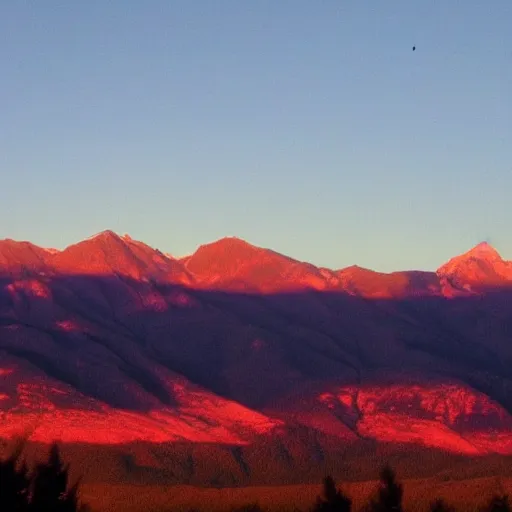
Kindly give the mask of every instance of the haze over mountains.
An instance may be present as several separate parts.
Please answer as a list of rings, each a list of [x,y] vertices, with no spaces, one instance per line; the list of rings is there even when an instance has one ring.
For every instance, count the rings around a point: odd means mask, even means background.
[[[378,445],[440,450],[463,455],[512,454],[512,262],[505,261],[485,242],[441,266],[437,272],[408,271],[383,274],[355,266],[339,270],[320,268],[231,237],[199,247],[194,254],[177,260],[136,240],[107,231],[59,251],[44,249],[26,242],[0,241],[0,436],[8,437],[28,431],[33,441],[125,446],[138,442],[180,447],[181,461],[189,461],[190,471],[172,469],[175,481],[238,482],[255,478],[263,453],[276,476],[287,468],[306,476],[312,465],[323,467],[340,451]],[[198,463],[213,456],[222,458],[222,476]]]

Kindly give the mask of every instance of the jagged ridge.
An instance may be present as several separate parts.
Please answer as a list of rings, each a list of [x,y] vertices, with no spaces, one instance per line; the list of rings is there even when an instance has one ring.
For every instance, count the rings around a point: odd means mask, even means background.
[[[1,435],[9,436],[29,428],[34,440],[99,443],[154,442],[187,442],[249,446],[266,436],[278,443],[301,431],[302,449],[308,454],[312,437],[340,439],[345,445],[374,440],[390,443],[419,445],[463,454],[512,453],[511,390],[510,368],[512,353],[509,347],[511,264],[485,243],[443,265],[437,272],[398,272],[385,274],[355,267],[338,270],[318,268],[232,237],[202,246],[191,256],[177,260],[130,238],[107,231],[60,251],[41,249],[27,242],[0,241],[0,379]],[[315,453],[329,448],[315,441]]]

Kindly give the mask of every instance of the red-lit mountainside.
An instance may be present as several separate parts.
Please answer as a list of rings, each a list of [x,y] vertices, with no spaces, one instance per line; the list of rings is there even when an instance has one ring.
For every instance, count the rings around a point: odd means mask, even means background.
[[[512,454],[512,262],[505,261],[485,242],[442,266],[437,272],[408,271],[383,274],[355,266],[340,270],[321,269],[232,237],[202,246],[186,258],[176,259],[133,239],[107,231],[60,251],[40,248],[27,242],[0,241],[0,437],[27,435],[33,442],[126,446],[135,443],[186,448],[195,471],[173,475],[176,481],[226,482],[250,479],[262,455],[285,471],[304,471],[305,465],[328,463],[332,450],[357,450],[359,446],[393,446],[417,450],[438,450],[457,455]],[[197,460],[221,446],[229,448],[223,476],[215,476],[215,468],[197,470]]]

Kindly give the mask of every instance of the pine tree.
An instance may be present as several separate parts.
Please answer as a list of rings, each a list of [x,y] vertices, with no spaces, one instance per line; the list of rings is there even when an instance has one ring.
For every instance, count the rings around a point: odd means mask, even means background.
[[[403,496],[403,488],[401,484],[397,482],[394,471],[388,466],[385,466],[381,472],[380,477],[380,487],[378,491],[376,499],[371,502],[368,508],[371,512],[403,512],[402,502]]]
[[[2,511],[22,512],[27,510],[28,504],[30,481],[27,467],[25,463],[20,464],[20,460],[21,454],[24,444],[23,442],[19,442],[12,454],[7,458],[0,461],[0,506]]]
[[[68,469],[62,462],[58,446],[55,444],[51,447],[48,460],[37,465],[32,476],[31,497],[31,504],[30,508],[31,512],[76,512],[78,509],[78,483],[68,490]]]
[[[510,512],[511,510],[509,499],[508,495],[497,495],[493,496],[487,506],[483,510],[483,512]]]
[[[63,465],[57,445],[52,445],[48,460],[37,465],[30,473],[25,462],[20,463],[21,456],[26,440],[20,440],[12,453],[9,457],[0,460],[0,512],[86,512],[90,509],[86,506],[79,507],[78,499],[79,481],[68,490],[68,468]]]
[[[430,506],[430,512],[455,512],[454,508],[448,505],[441,499],[436,499]]]
[[[337,489],[334,479],[328,475],[324,480],[323,485],[323,496],[318,498],[317,502],[312,512],[350,512],[351,508],[351,500],[341,492],[341,490]]]

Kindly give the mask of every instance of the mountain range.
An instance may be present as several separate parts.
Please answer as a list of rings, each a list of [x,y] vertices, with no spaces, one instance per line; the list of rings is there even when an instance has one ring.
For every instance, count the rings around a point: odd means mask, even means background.
[[[219,485],[306,480],[348,460],[400,452],[428,458],[432,452],[451,460],[512,455],[512,266],[485,242],[447,262],[435,272],[412,271],[381,273],[356,266],[335,270],[320,268],[231,237],[201,246],[192,255],[176,259],[132,238],[106,231],[59,251],[8,239],[0,242],[0,438],[25,435],[34,443],[60,442],[90,450],[114,449],[126,474],[177,482]]]

